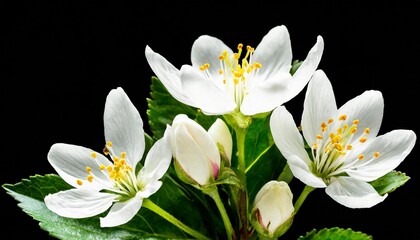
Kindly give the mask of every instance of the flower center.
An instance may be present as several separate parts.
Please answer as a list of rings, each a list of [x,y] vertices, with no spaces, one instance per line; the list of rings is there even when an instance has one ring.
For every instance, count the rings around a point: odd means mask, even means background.
[[[313,159],[312,172],[323,179],[328,182],[331,177],[338,175],[344,172],[342,168],[346,161],[349,152],[350,152],[359,145],[365,143],[370,132],[370,128],[365,128],[364,132],[357,142],[352,141],[354,134],[358,131],[359,120],[357,119],[353,120],[351,127],[348,124],[344,123],[348,116],[344,114],[338,117],[339,124],[336,129],[330,129],[334,119],[330,119],[326,122],[322,122],[320,127],[321,129],[320,133],[316,137],[316,141],[312,146],[312,153]],[[365,160],[365,154],[358,154],[358,160]],[[379,152],[374,152],[373,158],[379,157]],[[353,145],[349,143],[356,143]],[[351,165],[347,165],[348,168]]]
[[[113,163],[106,166],[103,164],[99,164],[99,170],[105,172],[114,183],[114,189],[107,189],[113,192],[125,196],[133,196],[142,188],[137,183],[137,179],[133,169],[126,161],[126,152],[120,152],[119,156],[114,153],[112,149],[112,142],[108,141],[103,149],[104,155],[109,155]],[[94,178],[91,167],[87,165],[86,169],[87,175],[86,179],[88,182],[92,182]],[[96,162],[97,153],[92,151],[91,156]],[[82,185],[84,181],[78,178],[77,183],[80,185]]]
[[[259,70],[262,66],[261,63],[254,62],[252,58],[255,49],[250,46],[246,46],[246,54],[241,59],[241,55],[243,51],[243,44],[239,43],[237,47],[238,52],[234,53],[230,55],[227,50],[223,51],[220,56],[219,54],[220,66],[218,73],[223,77],[219,79],[223,82],[217,84],[224,90],[230,92],[231,95],[237,106],[237,110],[240,110],[240,107],[243,101],[244,96],[248,94],[251,87],[252,89],[253,80],[258,74]],[[205,76],[210,79],[212,78],[209,69],[211,66],[207,63],[200,66],[200,70],[203,71]]]

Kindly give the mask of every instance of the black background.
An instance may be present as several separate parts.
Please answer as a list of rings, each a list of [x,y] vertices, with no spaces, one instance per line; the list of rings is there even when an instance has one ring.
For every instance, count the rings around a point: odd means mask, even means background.
[[[294,59],[304,59],[308,51],[315,43],[317,34],[324,37],[325,49],[319,68],[324,70],[332,83],[339,106],[366,90],[374,89],[382,91],[385,101],[385,112],[380,134],[396,129],[412,129],[419,135],[418,119],[419,47],[420,12],[419,1],[405,2],[401,1],[379,2],[367,4],[362,1],[292,1],[288,3],[260,1],[245,3],[241,1],[226,2],[202,1],[167,2],[151,1],[88,1],[61,0],[57,1],[0,1],[1,67],[0,76],[2,129],[1,138],[2,167],[0,183],[16,183],[35,174],[55,173],[46,158],[50,145],[59,142],[71,143],[100,150],[104,145],[102,116],[106,96],[110,90],[119,86],[123,87],[140,112],[147,126],[146,110],[150,79],[153,74],[145,59],[144,50],[147,44],[178,67],[190,63],[190,52],[193,41],[204,33],[221,39],[233,49],[239,42],[256,46],[267,32],[276,25],[286,25],[290,34]],[[411,153],[397,169],[412,177],[407,183],[389,195],[384,202],[369,209],[347,209],[326,196],[323,190],[314,191],[303,205],[285,239],[295,239],[314,228],[333,227],[351,228],[373,235],[375,239],[412,239],[418,237],[417,219],[419,215],[418,197],[419,182],[418,143]],[[2,220],[0,235],[2,239],[48,238],[48,233],[40,229],[37,222],[19,208],[16,201],[3,190],[0,194]],[[302,111],[303,93],[286,104],[298,120]],[[301,186],[296,179],[291,184]],[[294,192],[296,198],[300,192]]]

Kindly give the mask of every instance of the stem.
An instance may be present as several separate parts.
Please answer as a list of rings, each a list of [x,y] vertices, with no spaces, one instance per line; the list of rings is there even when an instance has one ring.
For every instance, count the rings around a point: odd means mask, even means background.
[[[306,184],[302,192],[297,200],[294,205],[295,210],[295,214],[297,214],[298,211],[305,200],[309,194],[310,193],[316,188],[312,187],[311,187],[307,185]]]
[[[237,143],[238,159],[238,167],[239,171],[243,173],[245,175],[246,164],[245,163],[245,138],[247,129],[236,127],[235,130]]]
[[[215,202],[222,217],[226,231],[227,237],[228,240],[232,240],[234,235],[234,231],[228,215],[225,208],[223,203],[218,192],[218,190],[216,186],[212,191],[210,191],[207,193]]]
[[[143,204],[142,206],[152,211],[171,223],[176,226],[180,229],[197,239],[204,239],[209,240],[211,239],[203,235],[199,232],[189,227],[176,218],[172,215],[161,208],[150,200],[149,199],[145,199],[143,200]]]

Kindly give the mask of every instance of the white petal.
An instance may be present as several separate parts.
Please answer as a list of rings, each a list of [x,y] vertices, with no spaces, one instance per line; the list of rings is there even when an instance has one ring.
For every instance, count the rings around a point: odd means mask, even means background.
[[[376,138],[364,149],[363,153],[365,157],[363,160],[358,160],[357,155],[353,157],[356,164],[346,171],[350,176],[365,181],[372,181],[382,176],[395,169],[406,157],[410,153],[414,146],[416,141],[416,134],[410,130],[395,130]],[[380,156],[376,158],[372,157],[375,152],[379,152]]]
[[[339,109],[339,114],[346,114],[347,118],[345,122],[351,127],[353,120],[358,119],[359,123],[357,127],[358,131],[354,134],[353,138],[356,142],[363,133],[364,128],[369,128],[370,132],[367,139],[375,137],[378,134],[381,124],[383,116],[384,106],[384,101],[381,92],[372,90],[369,91],[366,91],[360,95],[350,100],[341,107]]]
[[[332,198],[336,201],[344,206],[351,208],[369,208],[385,200],[387,194],[380,196],[374,188],[369,184],[363,181],[358,180],[350,177],[339,177],[329,185],[326,189],[326,193]]]
[[[137,213],[140,209],[142,205],[143,199],[137,195],[136,196],[124,202],[115,202],[112,206],[108,214],[104,218],[100,218],[100,226],[103,227],[113,227],[121,225],[126,223],[132,219]]]
[[[168,130],[166,130],[163,137],[154,143],[154,144],[147,154],[144,165],[142,169],[139,173],[138,179],[146,178],[148,182],[149,181],[155,181],[161,178],[167,171],[170,165],[172,158],[172,154]]]
[[[138,192],[138,194],[137,195],[144,199],[145,198],[147,198],[158,191],[162,185],[163,183],[160,181],[155,181],[147,184],[142,191]]]
[[[214,141],[222,146],[225,153],[229,161],[229,166],[231,161],[233,144],[232,136],[230,132],[228,127],[224,121],[219,118],[217,118],[215,122],[212,124],[208,130],[209,135],[211,136]]]
[[[146,46],[145,54],[148,62],[153,71],[168,91],[174,98],[182,103],[195,107],[184,91],[183,93],[181,81],[179,75],[179,70],[172,65],[172,64],[159,54],[154,52],[149,46]]]
[[[220,61],[219,56],[224,52],[222,51],[227,51],[229,55],[233,54],[232,50],[220,40],[214,37],[206,35],[201,35],[198,39],[194,41],[191,52],[191,60],[193,68],[197,69],[204,64],[210,64],[210,68],[208,70],[212,76],[212,80],[221,83],[223,79],[222,75],[219,74],[220,65]]]
[[[312,48],[309,52],[306,58],[298,69],[293,76],[293,80],[289,86],[289,90],[287,92],[287,96],[283,97],[286,99],[283,101],[287,102],[301,92],[311,78],[313,74],[317,68],[321,59],[323,53],[324,45],[323,38],[318,35],[316,44]]]
[[[281,26],[277,26],[271,29],[263,38],[259,45],[255,48],[255,52],[253,56],[254,62],[258,62],[262,64],[262,68],[260,69],[259,76],[263,79],[267,79],[279,74],[279,72],[288,73],[291,67],[292,59],[292,52],[290,38],[289,33],[286,27],[283,25]]]
[[[237,107],[232,97],[221,90],[213,83],[213,79],[208,79],[198,70],[193,69],[191,66],[185,65],[181,69],[181,81],[182,81],[184,90],[189,93],[189,96],[194,102],[202,111],[208,115],[221,115],[232,112]]]
[[[143,126],[143,122],[139,113],[122,88],[118,88],[110,91],[107,97],[105,106],[104,119],[105,136],[106,140],[112,142],[112,149],[119,158],[122,152],[126,152],[127,156],[126,159],[131,167],[135,168],[137,163],[141,160],[145,147],[145,143]]]
[[[296,126],[292,116],[287,110],[284,106],[280,106],[274,110],[270,118],[270,127],[273,138],[276,145],[284,157],[288,160],[292,156],[296,156],[301,159],[308,166],[311,162],[311,161],[304,147],[304,141]]]
[[[326,186],[322,179],[316,176],[311,172],[308,164],[306,163],[300,158],[296,156],[290,156],[287,160],[289,166],[294,176],[307,185],[316,188],[325,188]]]
[[[101,213],[107,210],[111,206],[117,195],[112,194],[93,191],[90,191],[86,189],[69,189],[71,190],[62,191],[52,194],[47,195],[44,199],[44,201],[48,209],[61,216],[71,218],[82,218],[91,217]]]
[[[336,116],[337,112],[337,107],[335,98],[331,83],[325,74],[322,70],[317,70],[314,74],[313,79],[309,83],[304,102],[304,108],[302,116],[302,130],[305,138],[310,146],[316,142],[316,136],[321,133],[321,123],[326,122],[331,118]]]
[[[94,151],[90,149],[76,145],[57,143],[52,146],[47,156],[48,160],[51,165],[64,181],[76,188],[87,188],[99,190],[111,187],[112,183],[106,173],[98,168],[102,164],[106,166],[112,164],[106,157],[99,153],[96,154],[96,160],[91,155]],[[87,182],[87,177],[89,174],[85,171],[88,166],[91,170],[90,174],[94,176],[92,182]],[[82,180],[83,182],[82,186],[77,184],[77,180]]]
[[[283,73],[278,71],[278,74],[264,81],[260,81],[260,79],[256,79],[258,82],[250,90],[248,94],[244,96],[243,102],[239,110],[245,115],[251,116],[260,113],[268,112],[272,110],[276,107],[284,103],[284,97],[289,89],[288,88],[289,82],[293,80],[291,75],[287,72]]]

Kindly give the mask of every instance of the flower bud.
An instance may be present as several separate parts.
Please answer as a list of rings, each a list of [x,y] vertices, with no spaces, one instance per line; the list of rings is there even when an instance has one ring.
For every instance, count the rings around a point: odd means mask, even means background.
[[[181,179],[191,184],[203,186],[217,179],[220,167],[220,154],[216,144],[208,132],[200,125],[196,122],[188,118],[188,116],[184,114],[178,114],[175,118],[171,127],[168,126],[168,130],[171,136],[171,140],[173,155],[175,162],[175,168]]]
[[[217,145],[221,155],[228,165],[229,166],[231,165],[232,149],[233,144],[232,139],[232,137],[228,127],[224,121],[219,118],[212,124],[213,125],[209,128],[208,132]]]
[[[292,223],[294,214],[293,197],[292,193],[287,183],[282,181],[274,181],[274,180],[266,183],[257,194],[255,198],[251,214],[252,214],[251,222],[255,229],[261,234],[272,238],[281,236],[288,230]]]

